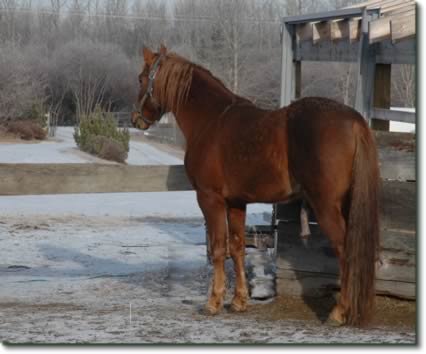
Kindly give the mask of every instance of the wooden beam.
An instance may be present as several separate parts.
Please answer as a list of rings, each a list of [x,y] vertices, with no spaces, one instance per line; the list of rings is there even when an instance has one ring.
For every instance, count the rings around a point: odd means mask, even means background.
[[[183,165],[169,166],[145,166],[82,164],[0,164],[0,195],[27,195],[50,194],[97,193],[132,192],[175,191],[192,190]]]
[[[381,14],[385,14],[386,16],[389,12],[402,8],[412,6],[414,3],[414,1],[410,0],[394,0],[380,6],[380,10]]]
[[[331,41],[319,42],[316,46],[310,41],[298,42],[295,48],[295,60],[308,61],[323,61],[328,62],[332,61],[343,62],[356,62],[358,58],[359,42],[350,43],[342,39],[341,41]],[[394,44],[389,39],[382,42],[376,43],[376,63],[391,64],[416,64],[416,41],[411,39],[400,41]]]
[[[370,22],[369,27],[369,42],[370,44],[382,41],[391,38],[391,31],[390,18],[388,17],[384,17]]]
[[[368,9],[375,8],[380,8],[380,9],[388,7],[398,3],[399,4],[403,3],[407,4],[412,3],[415,1],[413,0],[371,0],[366,2],[358,3],[344,8],[356,8],[367,7]]]
[[[313,43],[316,44],[320,42],[321,41],[326,41],[330,40],[330,23],[327,21],[322,21],[324,22],[319,22],[313,23],[312,27],[313,29]]]
[[[312,23],[308,22],[310,23],[297,24],[296,26],[296,38],[297,42],[309,40],[312,40],[313,34],[313,28]]]
[[[376,64],[374,82],[374,99],[373,106],[374,108],[389,109],[391,101],[391,64]],[[389,131],[389,121],[376,119],[374,119],[379,117],[374,116],[374,111],[372,112],[371,127],[372,129],[379,130]]]
[[[416,34],[416,20],[415,9],[413,12],[404,16],[398,17],[392,19],[390,27],[391,27],[391,32],[392,42],[395,43],[404,40],[415,38]]]
[[[387,16],[393,16],[397,14],[403,13],[409,11],[414,10],[416,5],[415,4],[414,2],[409,2],[411,3],[405,3],[397,5],[387,8],[381,9],[381,14]]]
[[[302,23],[313,22],[318,21],[319,22],[332,20],[342,18],[350,18],[362,15],[363,9],[359,8],[348,8],[344,9],[328,11],[310,14],[306,14],[293,16],[288,16],[283,18],[283,23],[293,25]]]
[[[344,39],[349,39],[349,32],[350,34],[349,25],[350,21],[346,19],[345,20],[341,20],[331,21],[330,24],[330,37],[332,41],[336,41]]]
[[[301,98],[302,88],[302,62],[300,61],[295,61],[294,64],[294,69],[295,67],[294,73],[295,71],[295,99]]]
[[[365,119],[370,120],[370,114],[372,106],[373,85],[375,65],[376,53],[375,51],[376,47],[369,44],[368,35],[369,25],[370,21],[374,19],[373,15],[368,14],[367,10],[364,10],[362,19],[361,30],[361,35],[359,43],[358,63],[357,74],[356,96],[355,99],[355,108]]]
[[[384,109],[378,108],[374,108],[372,114],[372,116],[376,118],[374,119],[379,119],[385,121],[395,121],[409,123],[416,124],[416,113],[412,112],[408,112],[396,110]]]
[[[289,105],[293,101],[295,97],[295,68],[294,61],[293,40],[294,30],[294,25],[288,24],[283,24],[281,28],[282,49],[281,78],[281,86],[280,105],[281,107]]]
[[[362,18],[354,18],[350,20],[349,21],[349,35],[350,43],[358,42],[360,37],[361,29],[361,22]]]
[[[410,7],[405,7],[409,10],[401,12],[394,9],[395,13],[391,16],[387,16],[370,22],[369,37],[370,43],[376,43],[392,37],[393,42],[407,38],[413,38],[416,32],[415,23],[415,6]]]

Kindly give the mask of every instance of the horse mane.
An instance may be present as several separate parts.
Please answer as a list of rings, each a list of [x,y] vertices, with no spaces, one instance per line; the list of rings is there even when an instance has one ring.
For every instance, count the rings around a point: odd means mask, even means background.
[[[193,77],[195,70],[205,74],[212,83],[218,88],[223,90],[225,94],[235,97],[236,100],[237,96],[224,85],[222,81],[214,76],[210,71],[174,53],[168,53],[166,56],[159,69],[155,79],[154,89],[155,95],[161,105],[172,111],[177,112],[182,104],[187,100],[193,81]]]

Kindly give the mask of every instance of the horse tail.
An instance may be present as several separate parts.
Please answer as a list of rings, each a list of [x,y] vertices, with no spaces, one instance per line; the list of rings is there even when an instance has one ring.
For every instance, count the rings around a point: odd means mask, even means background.
[[[373,313],[375,294],[375,264],[377,259],[379,246],[379,197],[380,177],[375,140],[368,126],[363,126],[358,132],[356,139],[356,148],[353,165],[348,218],[348,224],[345,242],[346,263],[343,272],[342,280],[347,284],[342,284],[347,290],[348,309],[347,316],[347,325],[362,326],[368,323]]]

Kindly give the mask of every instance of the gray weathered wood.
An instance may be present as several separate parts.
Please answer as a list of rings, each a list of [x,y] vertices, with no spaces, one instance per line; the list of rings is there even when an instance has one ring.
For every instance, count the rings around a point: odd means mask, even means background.
[[[349,44],[353,44],[357,43],[358,44],[361,31],[361,27],[362,17],[356,17],[358,18],[353,18],[349,20]]]
[[[289,105],[295,97],[295,82],[294,84],[295,76],[295,69],[293,59],[294,59],[293,44],[293,36],[294,26],[287,24],[283,24],[281,29],[282,43],[282,48],[281,81],[281,88],[280,105],[281,107]]]
[[[176,191],[191,190],[192,187],[188,180],[183,166],[140,166],[84,164],[0,164],[0,195],[25,195],[48,194],[93,193],[136,192],[169,191]]]
[[[281,269],[277,269],[276,290],[279,295],[318,297],[324,296],[326,294],[339,289],[339,281],[337,275],[329,274]],[[397,281],[376,279],[376,294],[396,297],[407,300],[416,300],[416,282],[403,282]]]
[[[416,146],[415,135],[410,133],[399,133],[379,131],[375,131],[376,142],[378,146],[381,177],[386,180],[409,181],[416,181]]]
[[[300,225],[296,224],[279,224],[279,237],[277,263],[277,285],[279,293],[284,294],[311,296],[319,295],[327,291],[338,287],[338,261],[334,254],[334,251],[328,239],[322,234],[317,226],[311,225],[312,234],[308,240],[302,240],[298,234]],[[377,294],[386,294],[409,299],[415,299],[416,264],[415,233],[403,233],[381,229],[381,249],[380,253],[381,261],[377,266],[376,285]]]
[[[342,9],[317,13],[311,14],[307,14],[292,16],[284,17],[283,21],[288,24],[299,24],[308,22],[321,21],[326,21],[338,19],[350,18],[362,15],[363,9],[361,8],[346,8]]]
[[[416,35],[416,22],[415,9],[403,15],[398,16],[392,20],[391,25],[391,31],[392,39],[393,43],[415,37]]]
[[[383,17],[383,18],[378,19],[370,23],[369,36],[369,44],[379,42],[383,40],[391,38],[391,28],[390,21],[391,23],[391,18],[387,17]]]
[[[311,41],[313,36],[313,28],[312,23],[306,23],[302,24],[295,25],[296,27],[296,39],[298,42],[307,40]]]
[[[322,22],[317,22],[313,24],[313,43],[316,44],[320,42],[321,41],[329,41],[331,37],[330,32],[330,24],[327,20]]]
[[[361,26],[361,30],[358,59],[357,78],[355,104],[355,108],[365,119],[369,120],[372,106],[372,100],[374,85],[374,77],[376,53],[375,52],[376,46],[370,44],[368,38],[370,17],[373,16],[368,14],[366,8],[363,12]]]
[[[382,229],[397,230],[409,233],[416,229],[416,221],[417,209],[416,205],[417,191],[417,187],[415,182],[382,181],[381,196],[380,224]],[[277,204],[276,216],[277,220],[289,222],[299,222],[300,218],[300,201],[283,204]],[[312,223],[316,221],[313,212],[309,212],[309,219]]]
[[[330,24],[330,39],[333,41],[343,40],[347,40],[349,37],[350,29],[349,20],[345,19],[343,20],[339,20],[331,21]]]
[[[332,41],[322,41],[315,45],[309,40],[298,42],[295,48],[295,59],[302,61],[324,61],[329,62],[333,61],[344,62],[356,62],[358,58],[359,41],[355,37],[353,44],[346,40]],[[376,44],[376,63],[391,64],[415,64],[416,60],[416,41],[413,39],[404,40],[394,44],[390,39]],[[351,20],[350,23],[351,35],[357,35],[358,32],[353,32],[355,27]]]
[[[403,111],[393,110],[378,108],[374,108],[372,114],[372,116],[378,119],[389,121],[396,121],[410,123],[416,123],[416,113],[412,112],[407,112]]]

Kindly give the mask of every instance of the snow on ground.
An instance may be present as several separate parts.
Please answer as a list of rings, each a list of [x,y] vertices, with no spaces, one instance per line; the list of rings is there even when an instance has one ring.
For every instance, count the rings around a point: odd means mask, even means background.
[[[330,327],[318,321],[309,320],[257,318],[250,310],[244,314],[233,314],[225,310],[218,316],[210,317],[200,312],[206,301],[212,269],[207,262],[203,223],[199,218],[181,217],[171,218],[173,211],[165,204],[163,217],[159,211],[156,216],[140,213],[136,216],[112,215],[63,215],[61,211],[44,215],[37,213],[7,213],[0,217],[0,282],[0,340],[12,343],[36,342],[41,343],[274,343],[415,343],[415,333],[405,329],[373,328],[366,330]],[[225,301],[228,305],[232,299],[233,277],[231,261],[227,261],[228,291]],[[251,299],[250,307],[265,306]]]
[[[202,215],[197,203],[195,192],[191,191],[183,192],[161,192],[139,193],[106,193],[96,194],[25,196],[0,196],[0,208],[3,217],[15,216],[28,217],[33,217],[50,215],[100,217],[140,217],[147,218],[158,217],[178,219],[193,218],[202,219]],[[265,204],[253,204],[248,206],[247,219],[247,224],[254,225],[269,224],[272,206]]]
[[[382,328],[363,330],[348,328],[333,328],[316,321],[258,319],[250,311],[245,314],[233,314],[226,311],[215,317],[209,317],[199,312],[205,303],[212,270],[206,259],[204,222],[196,202],[195,192],[188,192],[61,195],[0,197],[0,283],[0,341],[15,343],[31,342],[46,343],[289,343],[414,343],[416,334],[411,331]],[[95,162],[83,154],[75,153],[71,138],[72,129],[59,129],[58,142],[27,144],[0,145],[0,162]],[[169,163],[178,160],[146,144],[137,143],[131,163]],[[264,213],[272,211],[269,205],[255,204],[248,209],[248,223],[254,224],[265,223]],[[226,303],[231,301],[233,281],[232,262],[227,260],[228,288]],[[251,300],[250,306],[259,306],[258,302]]]
[[[110,163],[112,162],[100,159],[77,149],[73,136],[74,127],[58,127],[55,137],[48,140],[32,144],[24,143],[0,144],[0,163],[101,163]],[[167,164],[169,165],[182,164],[182,160],[161,151],[153,147],[146,143],[131,141],[129,155],[126,163],[133,165],[150,165]]]

